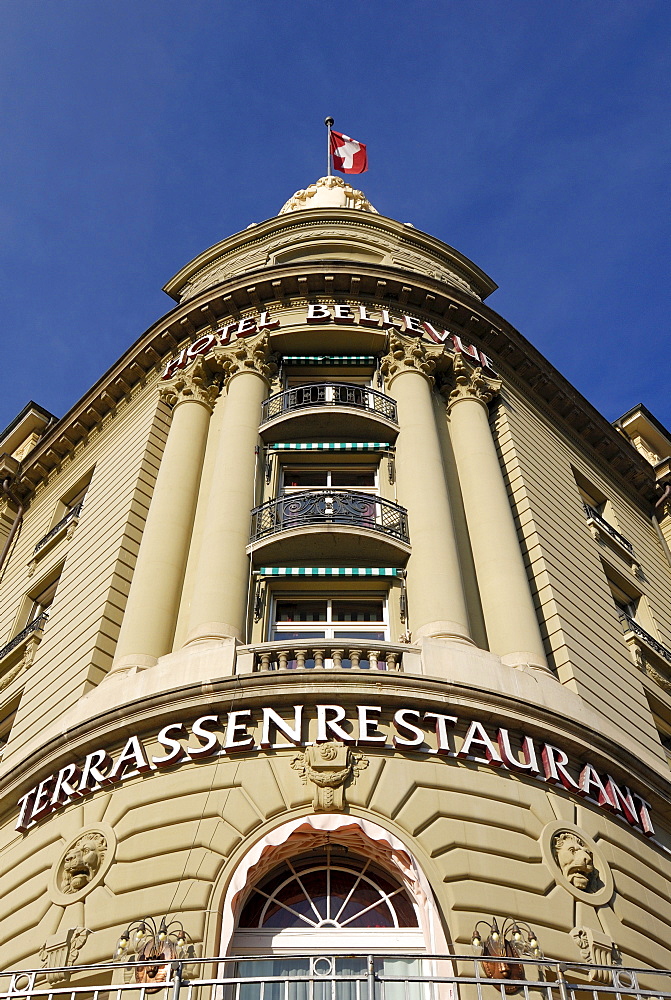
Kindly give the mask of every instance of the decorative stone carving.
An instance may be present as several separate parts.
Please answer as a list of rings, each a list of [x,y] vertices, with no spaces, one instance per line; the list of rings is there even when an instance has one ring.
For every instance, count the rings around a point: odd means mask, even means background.
[[[52,869],[49,891],[52,901],[62,906],[78,901],[100,884],[112,862],[116,845],[116,839],[112,830],[107,824],[99,824],[83,830],[69,843]]]
[[[191,400],[204,404],[211,411],[221,388],[219,382],[212,374],[208,366],[202,358],[197,358],[194,364],[184,371],[180,371],[169,381],[160,386],[159,395],[169,406],[173,407],[180,403]]]
[[[486,377],[482,373],[482,368],[478,366],[471,366],[464,361],[460,354],[456,354],[453,361],[454,388],[446,391],[448,413],[456,402],[465,399],[475,399],[486,407],[495,394],[499,392],[502,384],[500,380]]]
[[[415,371],[422,375],[433,385],[434,380],[431,374],[435,367],[439,356],[442,352],[432,352],[424,343],[417,339],[404,338],[392,332],[389,337],[389,345],[388,352],[381,360],[381,372],[390,384],[397,376],[406,371]]]
[[[621,956],[614,942],[602,933],[585,926],[577,926],[570,931],[570,935],[578,948],[583,963],[599,966],[610,966],[610,969],[602,968],[595,968],[589,971],[589,981],[604,985],[611,985],[613,977],[611,969],[621,965]]]
[[[368,212],[374,214],[379,214],[361,191],[353,188],[340,177],[328,176],[320,178],[306,189],[298,190],[284,205],[277,215],[281,215],[295,211],[316,208],[327,208],[331,207],[353,209]]]
[[[47,968],[46,977],[48,983],[52,986],[69,980],[70,974],[65,967],[74,966],[90,932],[87,928],[78,926],[59,932],[48,939],[39,951],[39,956],[43,966]]]
[[[614,889],[613,878],[609,866],[593,840],[580,828],[572,824],[561,821],[557,821],[546,826],[542,832],[540,840],[544,860],[552,872],[556,882],[576,898],[593,906],[600,906],[610,902]]]
[[[304,752],[295,756],[290,765],[300,773],[304,784],[312,782],[314,786],[313,807],[316,812],[342,811],[344,805],[344,787],[347,782],[357,777],[361,771],[368,766],[368,759],[361,753],[353,751],[348,747],[336,741],[330,741],[306,748]]]
[[[238,340],[232,347],[215,349],[214,356],[217,364],[223,370],[225,378],[229,380],[238,374],[248,371],[253,371],[259,374],[269,381],[277,371],[277,365],[275,361],[275,355],[271,353],[269,335],[265,333],[258,337]]]
[[[21,658],[8,670],[0,678],[0,692],[8,687],[13,681],[17,677],[24,671],[30,668],[34,660],[35,654],[41,640],[41,631],[32,634],[25,642]]]
[[[95,876],[104,860],[107,847],[106,839],[102,833],[91,832],[80,837],[72,844],[63,861],[60,876],[60,890],[67,894],[75,893],[87,886]]]
[[[598,877],[593,860],[593,854],[583,839],[576,833],[572,831],[559,831],[553,835],[551,843],[553,855],[563,874],[573,886],[587,892],[591,892]]]

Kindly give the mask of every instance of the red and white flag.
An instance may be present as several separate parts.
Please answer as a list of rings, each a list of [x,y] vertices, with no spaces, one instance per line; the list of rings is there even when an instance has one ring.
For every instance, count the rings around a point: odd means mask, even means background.
[[[344,173],[358,174],[367,171],[368,166],[366,145],[355,140],[341,133],[330,130],[330,149],[333,159],[333,165],[334,169]]]

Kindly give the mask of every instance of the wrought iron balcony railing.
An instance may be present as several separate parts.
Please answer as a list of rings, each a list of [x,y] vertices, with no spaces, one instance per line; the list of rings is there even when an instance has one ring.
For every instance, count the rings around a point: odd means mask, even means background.
[[[652,636],[634,619],[622,611],[619,616],[624,632],[632,632],[641,639],[644,643],[650,647],[661,657],[671,664],[671,651]]]
[[[29,624],[8,643],[4,647],[0,648],[0,661],[3,659],[33,633],[41,632],[48,618],[48,611],[44,611],[33,619]]]
[[[67,526],[71,521],[79,516],[84,504],[84,499],[75,506],[37,543],[34,549],[34,554],[36,554]]]
[[[262,403],[262,424],[290,412],[313,407],[331,406],[352,408],[365,411],[397,423],[397,404],[389,397],[375,389],[346,383],[331,382],[327,383],[315,383],[290,389],[273,395]]]
[[[620,533],[606,520],[602,516],[596,509],[583,501],[583,508],[588,519],[594,521],[602,531],[606,533],[632,556],[634,555],[634,551],[632,543]]]
[[[403,671],[403,656],[408,647],[362,638],[358,639],[290,640],[277,640],[252,647],[255,672],[313,669],[348,669],[362,671]]]
[[[551,958],[502,957],[490,958],[478,955],[434,955],[410,954],[394,950],[381,954],[324,951],[316,954],[216,956],[205,959],[189,958],[181,960],[157,954],[149,960],[63,967],[54,962],[38,970],[11,970],[0,973],[0,1000],[125,1000],[147,1000],[153,993],[172,1000],[193,1000],[215,996],[224,1000],[442,1000],[455,996],[473,1000],[482,1000],[514,994],[526,1000],[582,1000],[649,1000],[671,998],[671,975],[668,970],[561,961]]]
[[[252,510],[251,542],[255,541],[284,530],[313,525],[322,526],[341,525],[372,530],[388,535],[405,543],[409,541],[406,509],[393,502],[371,494],[345,490],[319,490],[301,492],[275,498]]]

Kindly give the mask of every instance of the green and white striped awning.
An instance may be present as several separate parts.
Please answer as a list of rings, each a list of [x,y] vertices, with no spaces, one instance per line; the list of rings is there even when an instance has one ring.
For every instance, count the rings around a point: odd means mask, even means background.
[[[404,571],[396,568],[382,567],[286,567],[272,566],[270,567],[262,567],[257,571],[259,576],[290,577],[380,577],[399,577]]]
[[[376,360],[375,356],[358,356],[346,355],[342,356],[322,355],[317,356],[283,356],[283,365],[302,366],[306,365],[333,366],[371,366],[375,364]]]
[[[277,442],[266,445],[269,451],[386,451],[391,450],[390,444],[383,442]]]

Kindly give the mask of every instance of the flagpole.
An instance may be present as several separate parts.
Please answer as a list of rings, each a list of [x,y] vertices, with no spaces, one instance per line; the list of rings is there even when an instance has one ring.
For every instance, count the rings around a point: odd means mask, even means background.
[[[327,127],[327,176],[332,176],[331,163],[331,130],[335,120],[329,116],[324,119],[324,123]]]

